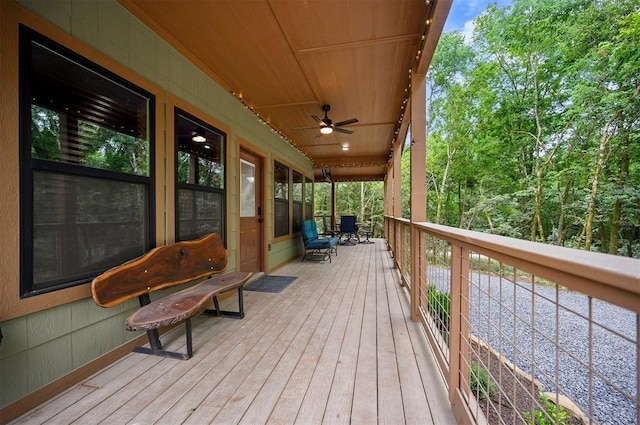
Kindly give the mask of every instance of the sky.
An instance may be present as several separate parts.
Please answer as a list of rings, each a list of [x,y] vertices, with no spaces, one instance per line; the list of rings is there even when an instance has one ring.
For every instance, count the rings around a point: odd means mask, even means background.
[[[485,10],[490,3],[496,3],[500,8],[510,4],[512,0],[453,0],[452,6],[444,28],[445,32],[456,30],[461,31],[468,38],[473,30],[472,22],[475,17]]]

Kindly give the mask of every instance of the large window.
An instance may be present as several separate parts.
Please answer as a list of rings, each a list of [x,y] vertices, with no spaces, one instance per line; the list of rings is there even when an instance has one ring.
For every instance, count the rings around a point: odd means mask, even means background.
[[[285,165],[277,161],[274,161],[274,217],[274,236],[277,237],[284,236],[289,234],[289,168]]]
[[[292,173],[292,187],[293,209],[293,214],[292,229],[294,233],[300,231],[303,218],[303,178],[302,174],[294,170]]]
[[[226,242],[225,219],[225,149],[226,135],[221,131],[177,108],[175,112],[176,164],[176,240],[190,240],[214,232],[219,233]]]
[[[305,188],[304,192],[305,202],[305,220],[314,220],[313,207],[313,182],[311,178],[305,176]]]
[[[21,272],[21,296],[30,296],[86,282],[107,269],[142,254],[149,249],[154,238],[153,206],[153,119],[154,97],[149,93],[23,26],[20,32],[20,80]]]

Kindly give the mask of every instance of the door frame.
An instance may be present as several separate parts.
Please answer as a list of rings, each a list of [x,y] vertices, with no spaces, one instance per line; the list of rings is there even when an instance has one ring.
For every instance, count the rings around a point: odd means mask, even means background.
[[[266,237],[266,199],[266,153],[254,145],[243,139],[238,137],[236,145],[236,153],[235,157],[237,173],[235,181],[236,189],[236,211],[240,212],[240,166],[241,152],[245,152],[256,157],[260,164],[260,178],[261,184],[256,186],[258,193],[257,197],[262,209],[262,222],[259,228],[260,245],[258,248],[259,262],[259,271],[267,272],[267,254],[268,256]],[[239,212],[236,216],[236,262],[237,267],[239,267],[240,261],[240,215]]]

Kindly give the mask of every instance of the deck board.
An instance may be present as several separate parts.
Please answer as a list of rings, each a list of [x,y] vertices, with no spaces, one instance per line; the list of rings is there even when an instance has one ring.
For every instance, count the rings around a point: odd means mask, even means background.
[[[296,261],[286,264],[271,274],[299,277],[280,294],[245,291],[245,318],[241,320],[202,316],[193,319],[194,357],[184,361],[132,353],[18,419],[15,423],[192,424],[386,424],[454,424],[445,388],[419,325],[410,321],[408,297],[398,278],[384,241],[376,238],[373,245],[340,246],[332,262]],[[184,327],[179,327],[162,337],[164,346],[172,350],[185,350]],[[234,297],[222,302],[222,308],[231,308],[236,301]]]
[[[377,352],[375,348],[377,341],[377,292],[375,283],[377,278],[377,270],[375,266],[375,257],[371,256],[369,263],[365,264],[366,269],[362,271],[360,279],[364,278],[367,283],[364,293],[364,303],[360,342],[354,386],[354,390],[352,406],[352,422],[362,424],[372,424],[377,422],[377,397],[372,397],[371,388],[377,388]]]
[[[404,422],[404,412],[402,402],[402,394],[400,385],[397,354],[395,348],[391,323],[391,315],[387,290],[387,286],[393,287],[396,283],[389,278],[390,273],[381,272],[381,276],[378,276],[378,281],[382,283],[377,285],[377,359],[378,381],[378,423],[391,424],[400,421]]]

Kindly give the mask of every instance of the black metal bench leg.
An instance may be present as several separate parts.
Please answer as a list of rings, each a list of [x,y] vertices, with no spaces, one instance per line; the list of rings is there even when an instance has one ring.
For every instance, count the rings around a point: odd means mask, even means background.
[[[159,333],[157,329],[152,329],[154,330],[149,330],[148,329],[147,334],[151,348],[157,350],[162,350],[162,345],[159,338]]]
[[[185,322],[186,330],[186,334],[187,354],[188,358],[192,357],[193,353],[192,342],[192,329],[191,318],[187,318]]]
[[[238,311],[229,311],[220,309],[219,302],[216,295],[213,297],[214,309],[208,309],[203,312],[204,314],[211,315],[219,317],[228,317],[240,319],[244,318],[243,288],[239,286],[238,291],[238,300],[239,306]]]
[[[187,354],[163,350],[159,335],[158,329],[152,329],[146,331],[149,342],[149,347],[137,346],[133,348],[132,352],[154,355],[183,360],[187,360],[192,356],[191,341],[191,328],[190,319],[187,319],[187,348],[188,352]],[[144,294],[138,297],[139,301],[141,307],[150,303],[150,299],[149,294]]]
[[[141,353],[182,360],[186,360],[190,358],[193,352],[192,347],[191,324],[190,318],[185,321],[186,326],[187,344],[187,353],[182,353],[164,350],[162,349],[162,345],[159,338],[159,334],[157,329],[149,330],[147,331],[150,347],[138,346],[134,347],[133,352]]]

